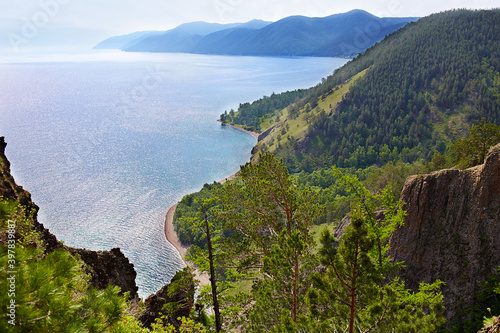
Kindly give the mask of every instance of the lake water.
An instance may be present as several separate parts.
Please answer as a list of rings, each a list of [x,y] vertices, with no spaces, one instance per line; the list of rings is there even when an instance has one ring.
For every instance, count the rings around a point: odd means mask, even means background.
[[[239,166],[247,162],[256,140],[248,134],[229,127],[222,127],[216,120],[222,112],[272,93],[313,86],[347,61],[334,58],[268,58],[211,56],[176,54],[157,54],[95,52],[82,55],[49,56],[20,59],[0,59],[0,136],[6,136],[8,155],[15,180],[32,194],[34,202],[40,207],[39,220],[66,245],[97,250],[107,250],[118,246],[136,267],[140,297],[145,297],[161,288],[184,265],[176,250],[166,241],[163,230],[166,211],[184,195],[199,190],[204,183],[219,180],[239,170]]]

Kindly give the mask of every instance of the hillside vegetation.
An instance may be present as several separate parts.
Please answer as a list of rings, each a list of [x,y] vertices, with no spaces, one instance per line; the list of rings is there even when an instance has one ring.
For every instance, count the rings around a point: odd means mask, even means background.
[[[486,255],[496,251],[495,245],[480,234],[488,232],[475,216],[498,228],[500,145],[486,153],[487,147],[500,141],[500,12],[459,10],[432,15],[408,26],[356,58],[314,88],[270,96],[223,114],[221,120],[262,131],[253,162],[242,166],[239,177],[224,184],[207,185],[197,194],[186,196],[178,206],[175,225],[184,244],[191,243],[190,256],[200,270],[210,272],[211,287],[200,289],[196,303],[184,304],[187,317],[169,318],[184,305],[159,296],[154,298],[161,317],[147,324],[136,319],[141,311],[118,286],[95,287],[87,273],[83,257],[50,245],[51,234],[36,222],[36,208],[27,192],[18,186],[10,174],[10,165],[4,154],[5,142],[0,138],[0,237],[2,332],[220,332],[225,331],[248,332],[476,332],[481,326],[498,325],[500,278],[498,274],[486,275],[477,259],[469,260],[462,254],[474,245],[488,265],[498,265]],[[453,326],[443,305],[453,300],[457,308],[463,305],[461,288],[449,298],[441,280],[435,278],[410,289],[400,272],[409,261],[402,262],[390,254],[392,237],[402,228],[413,209],[423,213],[428,207],[433,208],[428,228],[411,227],[413,235],[445,233],[449,240],[426,238],[437,248],[441,247],[458,259],[453,262],[468,267],[481,284],[468,293],[475,293],[474,306],[457,313],[454,319],[463,322]],[[447,170],[424,177],[412,177],[429,190],[431,178],[453,178],[457,183],[452,196],[442,192],[438,204],[432,200],[441,192],[411,191],[414,203],[406,212],[399,196],[405,176],[453,165],[468,167],[485,161],[485,165],[463,171]],[[192,273],[186,268],[163,290],[168,297],[181,293],[194,294]],[[334,221],[350,210],[349,219],[332,235],[330,226],[317,234],[317,224]],[[469,230],[457,232],[456,226],[467,224],[479,231],[476,238]],[[411,259],[418,262],[418,242],[412,242]],[[439,229],[433,229],[444,213],[450,222]],[[445,260],[442,267],[431,262],[424,267],[432,271],[447,268]],[[470,222],[460,220],[459,210],[471,216]],[[459,268],[456,274],[446,272],[456,282],[455,275],[466,276]],[[463,192],[481,198],[476,200],[461,196]],[[443,182],[435,180],[432,185],[444,189]],[[401,248],[408,249],[408,242],[401,238]],[[206,308],[214,309],[215,316],[206,315]],[[496,239],[497,231],[486,236]],[[456,234],[447,231],[450,224]]]
[[[376,164],[381,166],[389,161],[415,162],[420,159],[430,162],[436,150],[443,155],[451,146],[452,141],[462,137],[473,122],[483,117],[489,122],[500,124],[500,11],[474,11],[456,10],[429,16],[411,24],[390,36],[351,61],[321,83],[308,91],[304,97],[297,96],[296,101],[284,107],[276,102],[295,94],[291,92],[266,98],[266,105],[276,103],[277,108],[263,111],[258,101],[249,106],[245,105],[226,121],[266,132],[272,128],[268,137],[257,145],[257,152],[270,151],[283,158],[292,171],[309,171],[332,165],[361,168]]]
[[[330,294],[345,295],[332,281],[341,279],[345,288],[351,286],[341,275],[341,267],[352,253],[345,252],[343,260],[335,257],[345,249],[333,250],[334,245],[349,246],[362,239],[357,236],[365,235],[367,223],[376,226],[375,218],[377,210],[399,198],[406,177],[454,166],[467,167],[483,163],[486,150],[500,140],[500,90],[500,12],[455,10],[429,16],[409,25],[385,39],[354,59],[312,88],[268,96],[251,103],[242,103],[238,109],[224,112],[221,116],[222,121],[260,132],[259,142],[253,151],[252,162],[256,169],[272,162],[269,152],[286,167],[292,179],[283,182],[265,178],[271,171],[261,171],[263,180],[250,172],[251,164],[242,167],[241,175],[234,183],[207,186],[200,192],[184,198],[176,215],[176,227],[178,231],[194,230],[193,218],[202,210],[212,212],[212,225],[220,250],[227,237],[241,237],[226,249],[229,257],[243,262],[259,272],[250,281],[254,287],[250,293],[256,303],[243,305],[245,331],[284,331],[307,327],[312,331],[333,331],[336,319],[346,314],[343,302]],[[299,210],[301,205],[293,206],[294,199],[280,199],[289,192],[312,194],[323,212],[308,217],[306,229],[301,236],[288,228],[287,219],[295,214],[302,216],[306,213],[286,212],[287,203]],[[481,302],[472,308],[463,308],[464,316],[457,316],[447,322],[446,332],[462,332],[461,327],[473,331],[483,326],[482,317],[489,315]],[[310,240],[309,233],[319,229],[318,224],[326,224],[331,231],[348,212],[353,223],[339,243],[326,231]],[[235,282],[237,274],[222,269],[219,273],[222,299],[229,296],[225,291],[234,287],[248,298],[248,284],[227,285]],[[206,262],[204,233],[185,233],[185,242],[197,245],[191,256],[201,263]],[[251,242],[265,237],[275,237],[268,253]],[[318,275],[304,276],[316,264],[319,259],[327,270]],[[256,189],[253,182],[278,187],[290,182],[289,187],[274,193],[274,189]],[[497,296],[490,287],[476,291],[478,300]],[[371,253],[382,253],[384,241],[373,239]],[[412,332],[415,328],[398,328],[394,316],[389,324],[395,332]],[[297,295],[288,295],[285,285],[295,280]],[[310,312],[305,311],[296,299],[309,301]],[[274,301],[272,308],[266,308],[263,299]],[[220,267],[236,267],[245,272],[240,266],[219,263]],[[381,267],[381,255],[376,255],[369,260],[377,260]],[[435,332],[437,327],[425,326],[428,331]],[[317,250],[320,256],[308,261]],[[264,225],[275,220],[283,224]],[[436,309],[432,314],[439,318],[440,310]],[[308,288],[307,297],[299,293]],[[355,321],[362,318],[351,312]],[[404,212],[386,218],[401,217]],[[286,319],[288,306],[292,315]],[[386,212],[395,213],[391,205]],[[376,306],[374,313],[383,309]],[[497,274],[490,279],[499,280]]]

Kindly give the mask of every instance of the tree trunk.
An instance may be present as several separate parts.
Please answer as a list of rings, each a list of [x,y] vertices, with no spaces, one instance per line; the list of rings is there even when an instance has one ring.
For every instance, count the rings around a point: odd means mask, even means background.
[[[356,251],[354,259],[352,277],[350,292],[351,293],[350,298],[351,296],[350,305],[350,314],[349,331],[350,333],[354,333],[354,323],[356,312],[356,291],[357,283],[356,285],[357,273],[357,263],[359,251],[358,243],[358,239],[356,239]]]
[[[216,326],[216,332],[221,332],[222,328],[221,327],[221,321],[218,301],[217,296],[217,288],[216,284],[215,275],[213,255],[213,251],[211,241],[211,237],[207,214],[205,209],[206,208],[202,207],[204,215],[206,231],[207,243],[209,260],[210,268],[210,280],[211,284],[212,292],[213,303],[215,316]]]

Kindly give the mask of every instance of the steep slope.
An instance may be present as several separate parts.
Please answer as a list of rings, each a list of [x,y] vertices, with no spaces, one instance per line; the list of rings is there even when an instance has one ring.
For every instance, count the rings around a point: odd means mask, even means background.
[[[432,15],[409,25],[388,37],[342,67],[316,87],[310,89],[306,96],[283,108],[270,110],[264,114],[256,108],[243,108],[225,120],[236,124],[265,130],[268,125],[274,127],[268,139],[273,144],[260,142],[255,152],[270,150],[286,160],[292,171],[311,170],[332,165],[343,167],[365,167],[401,159],[406,162],[413,162],[419,159],[430,160],[435,152],[445,153],[448,143],[462,135],[473,121],[485,117],[487,121],[500,124],[500,12],[457,10]],[[284,96],[276,95],[268,104],[281,100]],[[269,122],[279,116],[279,124]],[[301,121],[298,128],[293,122]],[[342,96],[337,95],[347,87]]]
[[[491,149],[484,164],[464,171],[454,170],[444,170],[421,176],[415,176],[407,179],[401,197],[407,212],[404,226],[396,230],[390,240],[390,256],[406,264],[401,276],[410,288],[417,289],[420,282],[428,282],[440,279],[446,283],[443,289],[448,320],[458,314],[460,309],[471,307],[479,302],[476,298],[481,285],[489,275],[495,275],[500,264],[500,144]],[[468,316],[471,312],[460,315]]]
[[[396,19],[388,18],[379,18],[364,11],[354,10],[347,13],[337,14],[322,18],[312,18],[300,16],[293,16],[285,18],[257,31],[254,35],[241,42],[241,47],[237,50],[231,50],[231,54],[269,56],[317,56],[350,57],[358,54],[382,39],[388,34],[393,32],[410,22],[416,20],[415,18]]]

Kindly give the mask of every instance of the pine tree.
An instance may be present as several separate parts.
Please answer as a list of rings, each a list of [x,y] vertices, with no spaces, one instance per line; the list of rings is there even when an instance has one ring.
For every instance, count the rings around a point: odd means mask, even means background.
[[[299,190],[294,178],[290,176],[282,160],[278,160],[271,154],[260,155],[260,161],[256,164],[248,164],[242,167],[240,174],[241,181],[227,184],[220,193],[221,208],[215,212],[217,217],[223,220],[226,231],[231,237],[224,238],[224,248],[232,262],[226,265],[236,267],[242,271],[256,274],[257,278],[253,290],[253,306],[247,308],[248,321],[245,325],[248,331],[266,332],[287,322],[296,323],[306,312],[305,296],[310,284],[308,277],[315,266],[312,251],[314,245],[310,232],[311,225],[321,211],[321,207],[316,201],[317,196],[309,190]],[[271,316],[268,311],[274,312]]]
[[[486,122],[485,118],[482,118],[481,121],[476,121],[475,125],[471,126],[469,129],[467,138],[456,141],[452,149],[452,155],[453,161],[463,168],[471,167],[483,163],[490,147],[500,142],[500,126]]]
[[[395,204],[388,200],[391,189],[386,189],[382,195],[371,195],[355,178],[343,176],[343,182],[349,184],[355,196],[351,214],[351,223],[346,229],[339,243],[327,229],[322,233],[320,255],[322,264],[325,268],[324,272],[313,274],[314,288],[310,288],[309,297],[313,317],[317,318],[316,324],[320,331],[348,330],[348,332],[433,332],[445,321],[440,315],[442,304],[442,296],[439,290],[441,283],[438,281],[430,285],[422,284],[418,293],[407,290],[397,276],[398,270],[402,267],[402,263],[392,262],[387,254],[388,246],[386,241],[403,215],[400,204]],[[385,208],[385,216],[383,220],[376,219],[373,207],[378,200],[381,208]]]

